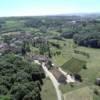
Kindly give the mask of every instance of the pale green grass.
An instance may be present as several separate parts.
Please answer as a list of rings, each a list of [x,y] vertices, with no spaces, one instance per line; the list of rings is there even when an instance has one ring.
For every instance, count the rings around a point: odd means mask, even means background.
[[[4,95],[6,96],[0,95],[0,100],[11,100],[9,95]]]
[[[83,87],[85,88],[81,88],[73,91],[66,94],[64,94],[64,100],[93,100],[93,96],[91,95],[93,95],[91,90],[87,87]]]
[[[76,83],[75,82],[74,87],[72,87],[69,85],[68,84],[64,85],[60,85],[60,88],[63,94],[66,93],[66,96],[68,92],[72,93],[71,92],[74,94],[77,89],[79,89],[83,87],[86,87],[91,88],[92,93],[93,91],[92,87],[94,86],[95,87],[94,83],[96,78],[99,77],[100,77],[100,49],[96,49],[83,47],[78,46],[77,48],[74,48],[74,44],[72,39],[67,39],[64,41],[56,40],[52,39],[52,40],[49,41],[55,42],[60,44],[61,48],[62,49],[58,49],[54,47],[51,47],[50,49],[52,53],[53,51],[53,53],[59,50],[60,52],[61,50],[61,55],[55,56],[52,57],[52,60],[55,65],[59,67],[59,66],[63,66],[62,65],[73,57],[77,58],[78,59],[87,61],[87,67],[86,71],[85,69],[82,69],[80,72],[81,77],[82,75],[83,82],[81,83]],[[87,57],[80,54],[75,54],[74,51],[75,49],[79,51],[80,51],[84,52],[89,53],[90,57],[89,60]],[[34,53],[39,51],[35,48],[32,48],[32,52]],[[98,97],[94,95],[94,100],[100,100],[96,98],[98,98]],[[91,100],[92,99],[87,99],[88,97],[86,98],[81,100]],[[70,100],[80,100],[82,99],[67,99]],[[48,97],[48,99],[45,97],[46,98],[42,100],[50,100],[49,99]],[[90,93],[87,89],[87,94]],[[79,93],[80,96],[80,92],[78,92],[77,92],[77,96],[78,94]],[[72,98],[74,98],[74,95],[72,95]],[[93,95],[94,94],[91,94],[91,98]],[[49,86],[48,84],[47,86]]]
[[[31,44],[30,46],[31,52],[33,55],[39,54],[39,49],[35,47],[34,48]]]
[[[69,85],[68,84],[64,85],[60,85],[60,90],[61,88],[62,93],[66,93],[66,96],[68,92],[69,94],[69,91],[73,93],[74,94],[73,90],[74,91],[83,87],[87,87],[92,88],[94,86],[95,88],[94,82],[95,84],[95,79],[98,77],[100,77],[100,49],[96,49],[84,47],[77,46],[79,47],[74,48],[74,45],[73,40],[69,39],[68,39],[64,41],[59,41],[58,44],[59,42],[62,46],[61,53],[62,51],[61,55],[57,56],[53,56],[53,62],[59,66],[63,65],[63,64],[73,57],[77,58],[78,59],[87,61],[87,67],[86,71],[85,69],[82,69],[80,72],[81,77],[82,75],[83,82],[81,83],[76,83],[75,82],[74,87],[72,87]],[[75,54],[74,51],[75,49],[79,51],[80,51],[84,52],[89,53],[90,57],[91,58],[87,58],[87,57],[80,54]],[[94,99],[92,100],[100,100],[97,98],[99,98],[98,96],[94,95]],[[80,99],[65,99],[68,100],[82,100]],[[89,99],[81,99],[84,100],[91,100]],[[66,43],[66,44],[64,47],[63,44]],[[73,96],[72,94],[72,98],[74,98],[74,95]],[[79,93],[80,95],[80,92],[77,92],[77,94]],[[90,90],[93,92],[93,89]],[[90,95],[93,96],[93,94]],[[56,48],[55,51],[57,50]],[[87,92],[88,94],[88,91]]]
[[[47,79],[44,79],[44,86],[43,84],[41,94],[42,100],[57,100],[57,98],[55,88],[54,88],[52,83],[50,79],[49,78],[45,78]]]
[[[61,47],[60,52],[61,50],[61,55],[55,56],[52,57],[52,59],[53,63],[57,66],[62,66],[62,65],[73,57],[78,58],[81,60],[87,60],[87,57],[79,54],[75,54],[74,51],[74,47],[75,45],[72,39],[65,39],[65,41],[55,40],[53,39],[49,41],[54,42],[55,42],[59,44],[60,44]],[[59,49],[52,47],[51,46],[51,51],[54,52],[56,52],[58,49],[59,51]],[[65,45],[64,46],[64,44],[65,44]]]
[[[53,56],[52,60],[55,65],[60,66],[62,65],[72,57],[72,54],[73,50],[72,52],[73,47],[72,49],[73,45],[72,43],[74,42],[70,39],[64,41],[52,40],[54,43],[55,41],[61,45],[61,50],[60,48],[61,54],[62,55],[54,56]],[[53,52],[57,51],[59,49],[53,48],[52,51]],[[64,46],[64,44],[65,44],[65,45]]]
[[[64,41],[60,41],[57,43],[61,44],[62,48],[61,51],[61,55],[57,56],[53,56],[53,59],[52,60],[54,63],[55,64],[58,66],[60,66],[64,64],[66,62],[73,57],[77,58],[81,60],[83,59],[83,60],[87,61],[87,70],[83,70],[83,68],[80,73],[82,75],[84,82],[84,84],[93,84],[97,76],[100,71],[100,49],[96,49],[83,47],[78,46],[77,48],[73,48],[74,44],[72,39],[67,39]],[[80,54],[76,54],[74,53],[74,49],[79,50],[77,51],[82,51],[88,53],[89,53],[90,57],[89,59],[86,59],[88,58]],[[55,53],[55,51],[58,49],[53,49]],[[66,43],[66,44],[64,47],[63,44]],[[52,41],[54,41],[53,39]]]
[[[71,83],[69,84],[62,84],[60,85],[60,89],[62,92],[64,94],[72,91],[86,86],[86,85],[82,83],[76,82],[77,83],[73,83],[73,87],[72,88]]]
[[[90,54],[90,58],[87,63],[87,70],[80,71],[82,72],[80,73],[86,82],[90,83],[94,83],[94,82],[96,78],[96,76],[97,78],[100,71],[100,49],[96,49],[81,47],[76,48],[79,50],[88,52]]]
[[[83,60],[77,59],[73,57],[74,58],[72,58],[68,61],[62,65],[62,69],[66,71],[67,73],[67,71],[73,73],[78,73],[82,70],[85,65],[86,67],[86,62]]]
[[[19,27],[19,28],[25,25],[20,21],[6,21],[6,24],[3,26],[7,28],[12,28],[17,27],[15,28]]]
[[[21,33],[19,32],[8,32],[3,34],[2,35],[2,36],[7,35],[17,35]]]

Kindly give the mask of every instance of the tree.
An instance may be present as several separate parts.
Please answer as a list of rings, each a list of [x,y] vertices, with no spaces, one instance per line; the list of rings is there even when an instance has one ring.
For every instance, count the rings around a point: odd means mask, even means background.
[[[41,84],[43,84],[43,83],[42,79],[46,76],[45,75],[41,67],[40,66],[33,63],[29,62],[20,56],[13,54],[6,54],[2,56],[0,56],[0,95],[3,95],[4,96],[8,94],[8,92],[10,96],[11,95],[10,99],[7,100],[25,100],[25,99],[27,100],[27,98],[31,98],[31,100],[41,100],[40,92],[41,88]]]
[[[4,43],[7,43],[9,45],[12,38],[12,37],[8,35],[4,35],[3,38]]]
[[[26,55],[26,51],[24,47],[23,46],[21,52],[23,56]]]
[[[82,79],[80,75],[78,74],[74,74],[75,80],[82,82]]]
[[[21,51],[23,56],[26,55],[27,52],[30,52],[30,47],[29,42],[25,41],[24,41],[22,46],[22,50]]]

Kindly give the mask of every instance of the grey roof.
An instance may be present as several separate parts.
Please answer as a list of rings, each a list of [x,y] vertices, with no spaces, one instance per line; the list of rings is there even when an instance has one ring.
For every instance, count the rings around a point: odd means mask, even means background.
[[[41,55],[33,55],[32,58],[33,60],[46,61],[48,60],[48,57]]]
[[[5,48],[9,47],[8,46],[6,43],[2,43],[1,45],[0,43],[0,49]]]

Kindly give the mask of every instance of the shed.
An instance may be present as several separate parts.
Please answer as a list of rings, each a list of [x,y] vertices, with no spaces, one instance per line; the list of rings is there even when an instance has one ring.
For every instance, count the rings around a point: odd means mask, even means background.
[[[95,84],[99,86],[100,86],[100,78],[96,78],[96,80]]]
[[[66,84],[66,77],[56,68],[55,68],[51,69],[51,71],[52,73],[59,83],[64,84]]]

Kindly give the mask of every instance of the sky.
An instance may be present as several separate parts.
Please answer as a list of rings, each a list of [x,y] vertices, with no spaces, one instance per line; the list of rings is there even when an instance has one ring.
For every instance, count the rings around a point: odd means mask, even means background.
[[[48,15],[66,14],[85,13],[100,13],[100,0],[0,0],[0,17],[7,16],[33,16]]]

